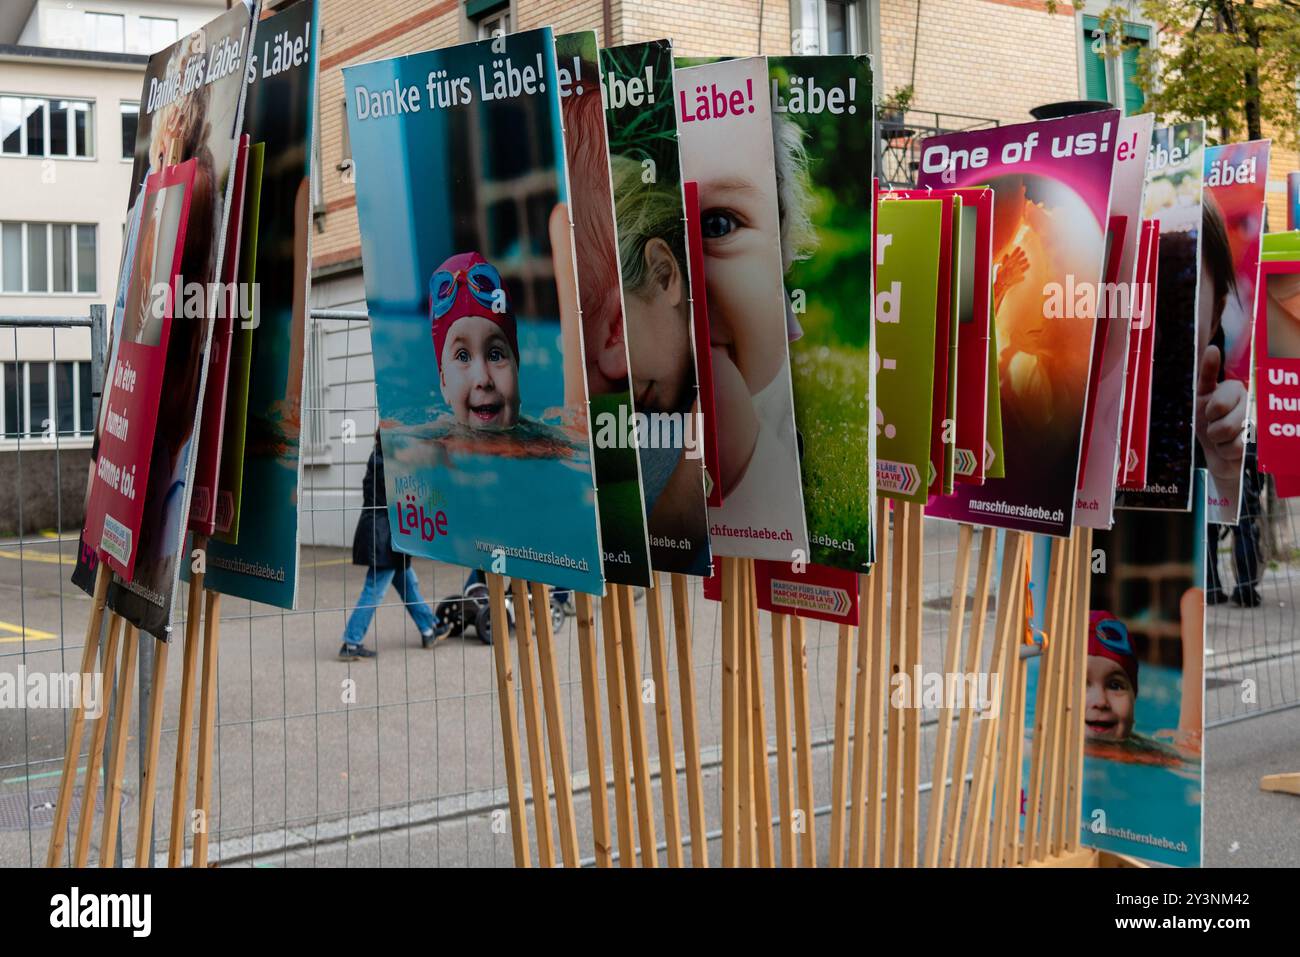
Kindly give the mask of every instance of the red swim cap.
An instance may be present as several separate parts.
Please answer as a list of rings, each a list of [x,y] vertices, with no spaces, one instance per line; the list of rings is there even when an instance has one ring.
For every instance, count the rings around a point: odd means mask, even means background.
[[[1105,657],[1119,664],[1128,676],[1136,696],[1138,689],[1138,663],[1130,636],[1124,623],[1110,612],[1103,610],[1094,610],[1089,613],[1088,655]]]
[[[456,321],[466,316],[479,316],[487,319],[499,327],[509,343],[517,364],[519,359],[516,323],[499,271],[477,252],[466,252],[449,257],[432,275],[429,282],[429,307],[436,360],[440,369],[447,334]]]

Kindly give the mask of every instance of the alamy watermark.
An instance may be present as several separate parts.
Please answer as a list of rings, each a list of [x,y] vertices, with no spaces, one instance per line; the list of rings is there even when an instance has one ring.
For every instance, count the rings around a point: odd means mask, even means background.
[[[83,709],[87,718],[96,719],[102,715],[104,702],[103,673],[51,672],[28,671],[25,665],[19,665],[16,673],[0,671],[0,709]]]

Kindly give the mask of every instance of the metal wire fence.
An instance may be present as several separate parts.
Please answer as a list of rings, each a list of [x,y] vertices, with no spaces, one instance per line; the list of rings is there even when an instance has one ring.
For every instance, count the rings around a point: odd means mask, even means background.
[[[309,435],[301,508],[302,547],[298,609],[289,611],[229,598],[222,603],[212,812],[208,822],[211,862],[221,866],[506,866],[513,861],[491,651],[471,629],[422,649],[418,631],[392,591],[377,608],[366,640],[379,657],[359,662],[338,661],[340,639],[365,577],[346,546],[361,511],[358,493],[376,418],[373,372],[364,313],[319,309],[312,314],[305,428]],[[1229,603],[1210,608],[1207,721],[1213,724],[1300,704],[1296,662],[1297,525],[1289,503],[1261,496],[1261,606],[1245,608]],[[78,534],[58,514],[53,530],[22,530],[0,545],[0,673],[62,673],[79,661],[90,601],[69,582]],[[0,866],[42,864],[69,718],[66,709],[0,709]],[[721,697],[720,610],[691,587],[690,616],[707,819],[716,838],[721,815],[719,800]],[[809,623],[807,638],[817,816],[828,815],[838,633],[835,626]],[[569,617],[556,632],[558,678],[574,782],[580,845],[591,853],[590,789],[574,618]],[[955,525],[926,521],[923,667],[941,672],[956,548]],[[165,861],[173,793],[181,654],[171,654],[165,682],[138,695],[141,716],[149,693],[165,694],[153,861]],[[425,600],[463,602],[464,570],[417,558],[413,564]],[[643,599],[638,595],[636,632],[644,681],[652,679]],[[137,733],[129,743],[125,796],[129,806],[139,794]],[[773,700],[770,623],[760,616],[767,702]],[[922,769],[932,767],[935,712],[924,714]],[[129,807],[122,815],[122,847],[130,865],[136,819]],[[647,708],[650,767],[657,774],[658,744]],[[656,834],[663,836],[662,793],[655,778]],[[19,490],[23,485],[23,458],[13,455]],[[677,682],[652,691],[678,699]],[[1240,579],[1231,569],[1224,579],[1229,595]],[[142,654],[140,679],[147,684],[148,663]]]

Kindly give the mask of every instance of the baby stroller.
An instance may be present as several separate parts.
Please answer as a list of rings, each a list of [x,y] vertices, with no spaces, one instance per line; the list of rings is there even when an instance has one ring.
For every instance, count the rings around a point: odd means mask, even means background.
[[[446,632],[449,637],[464,634],[471,626],[480,641],[487,645],[492,645],[493,626],[488,589],[484,572],[475,568],[469,574],[461,595],[448,597],[438,602],[435,609],[436,627],[439,632]],[[570,598],[568,590],[556,588],[550,592],[549,607],[552,631],[558,631],[563,624]],[[506,588],[505,607],[509,629],[513,632],[515,625],[514,599],[512,589]]]

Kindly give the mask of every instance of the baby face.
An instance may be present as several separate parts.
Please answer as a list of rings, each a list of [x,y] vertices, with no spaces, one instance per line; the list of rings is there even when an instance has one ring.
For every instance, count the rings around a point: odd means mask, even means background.
[[[441,392],[458,422],[470,428],[482,430],[505,430],[517,424],[519,416],[518,362],[506,337],[495,323],[481,316],[464,316],[453,324],[444,343],[440,374]]]
[[[1121,741],[1129,737],[1133,730],[1136,695],[1132,683],[1124,669],[1110,658],[1091,654],[1087,660],[1087,686],[1085,704],[1085,716],[1086,732],[1089,739],[1105,741]]]
[[[771,163],[771,131],[762,124],[707,123],[693,133],[691,176],[699,180],[699,200],[712,345],[726,351],[741,373],[751,393],[758,393],[773,380],[788,357],[778,210]]]

